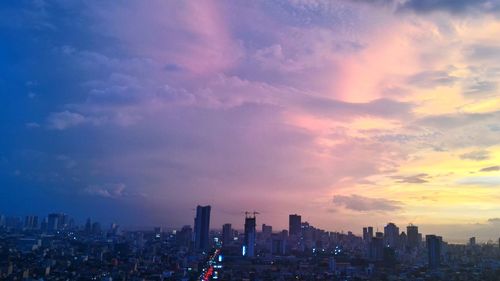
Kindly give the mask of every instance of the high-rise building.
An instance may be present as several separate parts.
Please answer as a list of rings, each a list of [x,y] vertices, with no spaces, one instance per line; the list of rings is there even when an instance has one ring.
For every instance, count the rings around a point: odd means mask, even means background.
[[[398,241],[400,249],[405,249],[407,248],[408,240],[407,234],[403,231],[403,233],[402,231],[399,237],[399,243]]]
[[[92,234],[96,235],[100,235],[101,233],[101,226],[99,222],[94,222],[92,225]]]
[[[211,206],[207,205],[208,206],[197,206],[196,212],[196,216],[194,222],[194,239],[195,249],[199,251],[206,251],[209,246],[209,236],[210,220],[210,216]]]
[[[262,239],[265,240],[269,239],[271,237],[272,233],[272,226],[264,224],[262,226]]]
[[[476,246],[476,237],[471,237],[469,240],[469,246],[474,247]]]
[[[270,237],[271,242],[270,244],[271,248],[270,251],[272,255],[285,255],[286,251],[286,237],[284,237],[282,233],[278,233],[280,234],[271,234],[271,239]]]
[[[58,229],[59,219],[59,214],[53,213],[48,215],[48,221],[47,230],[50,231],[55,231]]]
[[[189,248],[191,244],[192,236],[192,229],[190,225],[184,225],[180,231],[176,232],[176,240],[178,245],[184,247]]]
[[[420,240],[418,230],[418,226],[416,226],[412,224],[411,224],[407,226],[407,244],[408,248],[412,250],[419,247],[420,245]]]
[[[233,234],[232,225],[229,223],[227,223],[223,225],[222,230],[222,239],[223,245],[227,245],[231,243],[233,240]]]
[[[363,240],[366,242],[370,242],[373,237],[373,227],[364,227],[363,230]]]
[[[86,221],[84,231],[85,229],[85,233],[90,234],[91,234],[92,230],[92,225],[91,220],[89,217]]]
[[[434,235],[426,235],[426,242],[428,254],[428,262],[429,268],[434,269],[438,267],[439,267],[441,259],[442,237]]]
[[[242,255],[246,257],[254,257],[255,255],[256,233],[256,220],[255,213],[249,214],[247,213],[245,218],[244,233],[244,240],[242,248]]]
[[[27,229],[34,229],[38,228],[38,216],[29,215],[31,216],[25,216],[24,228]]]
[[[47,230],[49,231],[53,231],[65,229],[67,227],[69,220],[67,215],[62,213],[52,213],[48,215],[48,219]]]
[[[289,215],[289,235],[292,236],[300,236],[301,232],[301,224],[302,226],[301,216],[296,214],[293,214]]]
[[[398,247],[399,235],[399,228],[393,223],[388,223],[384,228],[384,239],[385,245],[394,249]]]
[[[371,261],[381,261],[383,260],[384,250],[384,242],[383,238],[379,237],[373,237],[369,244],[368,256]]]

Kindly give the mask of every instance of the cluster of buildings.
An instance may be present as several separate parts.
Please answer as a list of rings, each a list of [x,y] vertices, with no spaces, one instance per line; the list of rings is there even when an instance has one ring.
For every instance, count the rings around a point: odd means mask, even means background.
[[[243,222],[243,229],[238,229],[227,223],[222,225],[220,229],[211,226],[211,206],[197,206],[193,225],[166,231],[158,227],[145,231],[124,231],[116,223],[105,228],[89,219],[79,226],[67,214],[53,213],[40,220],[37,216],[26,216],[23,220],[19,218],[0,216],[0,280],[190,280],[246,280],[250,281],[271,280],[429,280],[500,280],[500,246],[495,243],[478,244],[473,236],[467,245],[455,245],[446,243],[441,236],[425,235],[419,232],[418,226],[410,224],[402,231],[395,223],[388,223],[381,232],[369,226],[363,228],[361,237],[352,233],[334,232],[319,229],[302,220],[299,214],[290,214],[288,218],[288,229],[276,231],[268,224],[258,224],[259,213],[246,211]]]

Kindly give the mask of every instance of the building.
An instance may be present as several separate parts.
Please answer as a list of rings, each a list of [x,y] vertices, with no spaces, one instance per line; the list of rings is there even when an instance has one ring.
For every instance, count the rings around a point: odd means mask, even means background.
[[[222,230],[222,239],[223,245],[226,245],[232,242],[233,240],[233,234],[232,225],[229,223],[227,223],[223,225]]]
[[[26,229],[30,229],[30,230],[38,228],[38,216],[27,216],[25,217],[24,228]]]
[[[52,213],[48,215],[47,228],[49,232],[65,229],[67,227],[69,220],[67,215],[62,213]]]
[[[384,228],[384,239],[385,245],[394,249],[398,247],[399,243],[398,244],[399,238],[399,228],[393,223],[388,223]]]
[[[271,237],[272,233],[272,226],[264,224],[262,226],[262,239],[265,240],[269,239]]]
[[[246,257],[254,257],[255,255],[256,233],[256,219],[255,214],[257,213],[246,213],[244,229],[244,239],[242,249],[242,255]]]
[[[208,250],[209,244],[210,215],[211,206],[207,205],[208,206],[199,206],[198,204],[196,211],[196,216],[194,222],[194,241],[195,249],[199,251],[204,251]]]
[[[191,245],[192,235],[193,235],[191,226],[189,225],[184,225],[180,231],[176,232],[176,241],[178,245],[184,247],[189,248]]]
[[[438,268],[441,262],[442,237],[434,235],[426,235],[426,242],[428,254],[428,264],[429,268],[433,269]]]
[[[475,247],[476,245],[476,237],[471,237],[469,240],[469,246],[471,247]]]
[[[53,213],[48,215],[48,219],[47,230],[50,231],[55,231],[58,229],[59,221],[59,214]]]
[[[270,244],[271,248],[270,251],[272,255],[285,255],[286,253],[286,237],[284,237],[282,233],[278,234],[272,234],[270,240],[271,238],[271,242]]]
[[[373,227],[364,227],[363,230],[363,241],[368,242],[370,242],[373,237]]]
[[[301,234],[301,224],[302,226],[301,216],[296,214],[293,214],[289,215],[289,235],[292,236],[300,236]]]
[[[384,239],[380,237],[373,237],[369,244],[369,247],[368,256],[371,261],[381,261],[383,260],[384,252]]]
[[[416,226],[412,224],[411,224],[407,226],[407,245],[410,250],[412,250],[418,248],[419,248],[421,241],[420,234],[419,236],[418,230],[418,226]]]

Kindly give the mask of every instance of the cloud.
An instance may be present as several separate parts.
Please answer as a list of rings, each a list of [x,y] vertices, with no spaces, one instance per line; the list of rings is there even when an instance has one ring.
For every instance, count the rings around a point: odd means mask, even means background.
[[[489,94],[495,92],[497,89],[497,82],[491,81],[477,80],[477,79],[467,85],[464,92],[465,94],[470,95]]]
[[[393,176],[390,178],[397,179],[396,183],[415,183],[419,184],[420,183],[424,183],[428,182],[429,175],[425,173],[421,173],[419,174],[408,176]]]
[[[489,220],[488,218],[488,223],[495,224],[500,224],[500,218],[490,218]]]
[[[78,113],[71,112],[66,110],[66,111],[51,113],[47,118],[46,122],[49,129],[58,130],[63,130],[72,127],[80,125],[86,122],[86,118],[82,115]]]
[[[125,192],[126,187],[125,184],[121,183],[115,183],[113,184],[94,185],[90,185],[82,191],[85,192],[83,193],[90,195],[114,199],[122,197],[126,195],[126,190]]]
[[[310,96],[304,96],[297,104],[302,107],[312,114],[318,114],[338,119],[342,119],[363,116],[373,116],[385,118],[402,118],[412,116],[413,103],[401,102],[390,99],[378,99],[364,103],[353,103],[320,97]]]
[[[469,160],[479,161],[486,160],[490,158],[489,152],[484,150],[477,150],[479,151],[474,151],[466,153],[459,155],[460,159]]]
[[[40,126],[41,125],[35,122],[29,122],[24,125],[28,128],[39,128]]]
[[[424,71],[409,77],[407,82],[416,86],[424,88],[432,88],[442,86],[451,86],[457,81],[457,77],[451,76],[445,71]]]
[[[454,14],[461,14],[468,11],[476,11],[484,13],[498,13],[498,9],[500,5],[497,0],[428,0],[406,0],[401,3],[398,8],[400,10],[409,10],[413,11],[417,13],[429,13],[433,12],[438,11],[448,12]]]
[[[383,212],[388,211],[394,211],[402,209],[402,202],[394,200],[390,200],[382,198],[374,198],[366,197],[358,195],[336,195],[333,199],[333,203],[342,206],[347,209],[363,212],[374,211],[379,211]]]
[[[458,184],[465,185],[473,185],[489,187],[493,187],[500,186],[500,177],[496,176],[479,176],[475,177],[469,177],[463,178],[457,181]]]
[[[480,172],[485,172],[500,171],[500,166],[489,166],[491,167],[486,167],[481,169]]]

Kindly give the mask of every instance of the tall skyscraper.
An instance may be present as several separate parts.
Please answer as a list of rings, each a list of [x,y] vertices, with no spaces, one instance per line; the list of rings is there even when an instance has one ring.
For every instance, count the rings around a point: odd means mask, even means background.
[[[363,230],[363,240],[366,242],[370,242],[373,237],[373,227],[364,227]]]
[[[246,257],[254,257],[255,255],[256,233],[256,220],[255,213],[247,213],[245,217],[244,234],[244,240],[242,248],[242,255]]]
[[[300,236],[301,232],[301,227],[302,223],[301,220],[301,216],[296,214],[292,214],[290,215],[289,216],[289,235],[292,236]]]
[[[441,258],[442,238],[442,237],[434,235],[426,235],[426,242],[428,254],[428,262],[429,268],[434,269],[438,267],[439,267]]]
[[[407,226],[407,244],[408,248],[412,250],[419,247],[420,245],[420,240],[418,230],[418,226],[416,226],[412,224],[411,224]]]
[[[207,206],[197,206],[195,219],[194,224],[194,239],[195,249],[200,251],[204,251],[208,249],[209,245],[209,241],[210,215],[211,208],[208,204]]]
[[[388,223],[384,228],[384,239],[385,245],[390,247],[394,249],[398,247],[399,233],[399,228],[393,223]]]
[[[232,242],[233,240],[233,236],[232,225],[229,223],[227,223],[223,225],[222,230],[222,239],[223,245],[226,245]]]

